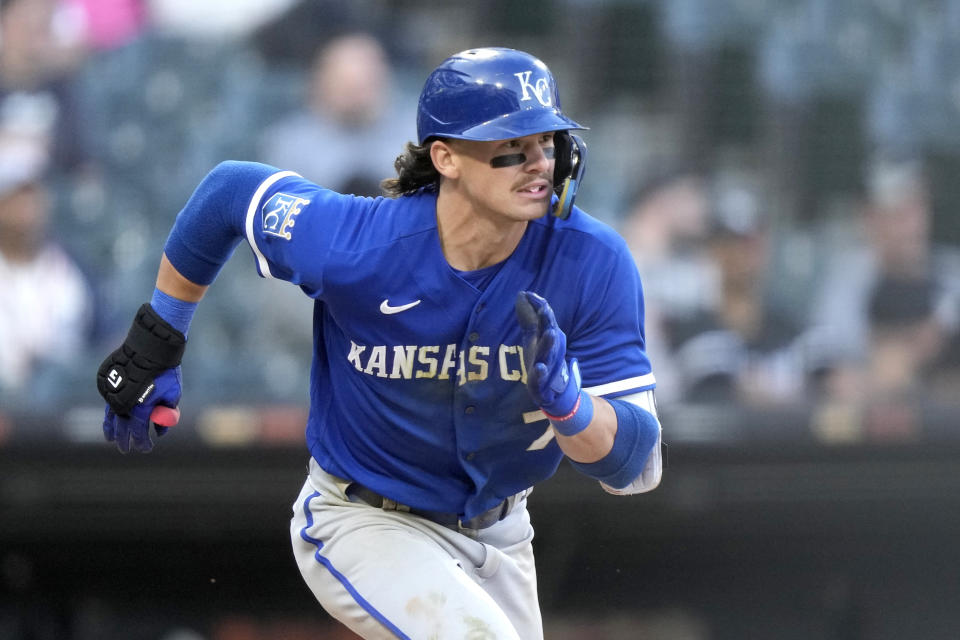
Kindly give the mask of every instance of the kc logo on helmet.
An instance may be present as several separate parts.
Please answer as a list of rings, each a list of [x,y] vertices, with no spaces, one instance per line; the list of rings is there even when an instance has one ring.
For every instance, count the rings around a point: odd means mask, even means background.
[[[513,74],[519,79],[522,91],[521,101],[532,100],[531,93],[542,106],[552,106],[552,95],[549,82],[546,77],[540,77],[533,83],[529,82],[532,74],[532,70],[521,72]]]
[[[289,240],[293,237],[290,230],[295,224],[295,220],[302,210],[311,201],[295,196],[282,193],[276,193],[262,206],[262,229],[264,233]]]

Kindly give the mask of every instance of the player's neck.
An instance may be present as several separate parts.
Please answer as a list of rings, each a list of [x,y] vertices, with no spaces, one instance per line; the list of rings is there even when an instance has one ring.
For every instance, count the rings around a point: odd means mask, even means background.
[[[510,220],[487,212],[478,211],[468,203],[459,198],[455,194],[445,193],[442,189],[437,202],[437,216],[439,239],[447,262],[455,269],[466,271],[475,270],[490,266],[506,260],[517,247],[527,227],[527,221]]]

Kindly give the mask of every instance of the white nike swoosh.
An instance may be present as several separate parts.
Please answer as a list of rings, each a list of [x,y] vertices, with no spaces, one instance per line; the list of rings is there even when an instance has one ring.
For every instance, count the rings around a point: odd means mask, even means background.
[[[387,315],[394,314],[407,310],[419,304],[422,301],[419,299],[407,304],[396,306],[391,306],[388,299],[384,299],[380,306],[380,310],[382,313]]]

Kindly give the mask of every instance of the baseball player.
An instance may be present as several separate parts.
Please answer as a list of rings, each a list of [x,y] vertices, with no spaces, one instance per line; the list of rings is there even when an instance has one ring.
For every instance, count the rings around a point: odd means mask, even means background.
[[[315,342],[306,438],[310,453],[308,476],[294,505],[290,532],[296,561],[309,588],[331,615],[364,638],[543,638],[526,501],[534,485],[550,477],[564,458],[611,493],[630,494],[653,490],[661,478],[661,433],[654,402],[654,378],[644,349],[643,302],[637,270],[625,242],[608,227],[572,205],[584,168],[585,145],[571,130],[584,129],[562,113],[555,79],[544,63],[527,53],[499,47],[463,51],[446,60],[428,76],[417,109],[418,138],[396,161],[397,177],[383,182],[387,197],[366,198],[332,192],[291,172],[251,162],[223,162],[206,176],[180,213],[166,243],[152,300],[139,309],[125,343],[105,360],[98,372],[98,389],[107,401],[103,432],[122,451],[151,449],[151,426],[160,435],[176,421],[181,389],[180,363],[194,309],[239,241],[248,243],[261,277],[290,281],[315,300]]]

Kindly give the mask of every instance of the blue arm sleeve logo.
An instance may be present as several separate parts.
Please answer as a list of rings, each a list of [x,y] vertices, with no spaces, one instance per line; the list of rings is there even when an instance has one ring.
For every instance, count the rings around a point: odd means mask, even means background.
[[[263,233],[288,240],[292,238],[291,228],[295,226],[296,218],[310,201],[296,196],[282,193],[276,193],[261,207],[262,219],[262,229]]]

